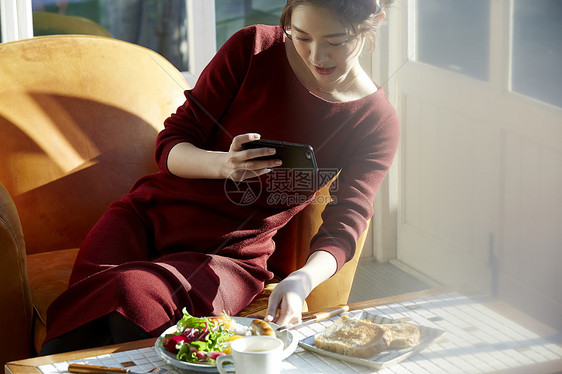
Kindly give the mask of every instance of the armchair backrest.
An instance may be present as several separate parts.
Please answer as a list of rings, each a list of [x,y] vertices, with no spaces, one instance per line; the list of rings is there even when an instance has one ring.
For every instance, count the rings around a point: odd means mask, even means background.
[[[78,247],[88,231],[108,207],[110,202],[120,198],[140,176],[156,170],[153,154],[155,139],[165,120],[185,99],[183,92],[188,86],[180,72],[161,56],[143,47],[109,38],[73,35],[69,36],[47,36],[0,45],[0,159],[0,181],[10,193],[19,211],[28,253]]]

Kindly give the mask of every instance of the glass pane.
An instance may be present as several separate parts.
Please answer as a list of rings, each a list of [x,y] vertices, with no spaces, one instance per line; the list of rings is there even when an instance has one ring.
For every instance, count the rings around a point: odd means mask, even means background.
[[[186,0],[180,0],[37,0],[32,0],[33,12],[34,35],[69,34],[84,34],[109,36],[143,46],[153,50],[164,56],[181,71],[188,71],[188,56],[186,14]]]
[[[514,3],[512,73],[512,90],[558,106],[562,108],[562,0],[542,0],[538,1],[516,0]]]
[[[219,49],[230,36],[243,27],[254,24],[258,24],[278,25],[281,14],[287,0],[215,0],[217,47]]]
[[[417,4],[416,14],[417,18],[417,33],[416,57],[418,61],[427,63],[445,69],[461,73],[480,80],[489,80],[489,50],[490,28],[490,0],[419,0]]]

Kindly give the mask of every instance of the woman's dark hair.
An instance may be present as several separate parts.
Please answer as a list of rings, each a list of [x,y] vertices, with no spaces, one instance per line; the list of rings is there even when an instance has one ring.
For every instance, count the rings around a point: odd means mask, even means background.
[[[280,23],[287,36],[290,37],[291,20],[293,11],[297,6],[304,5],[312,5],[324,7],[330,9],[340,16],[342,24],[350,28],[355,35],[364,37],[371,42],[371,47],[374,48],[377,30],[382,22],[382,18],[377,16],[382,12],[386,10],[394,0],[288,0],[281,16]]]

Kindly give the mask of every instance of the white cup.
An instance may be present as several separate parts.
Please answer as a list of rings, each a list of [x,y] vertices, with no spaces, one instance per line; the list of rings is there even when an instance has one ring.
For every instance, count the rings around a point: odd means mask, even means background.
[[[222,366],[228,362],[234,363],[235,374],[276,374],[280,373],[282,354],[284,348],[284,344],[280,339],[267,336],[249,336],[235,340],[231,342],[231,354],[217,357],[217,367],[220,373],[225,374],[230,373]]]

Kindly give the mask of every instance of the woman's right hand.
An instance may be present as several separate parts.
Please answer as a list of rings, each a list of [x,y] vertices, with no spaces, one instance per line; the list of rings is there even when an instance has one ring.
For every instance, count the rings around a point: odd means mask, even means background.
[[[167,166],[170,173],[179,177],[197,179],[230,179],[238,182],[270,172],[272,167],[281,166],[281,161],[273,159],[267,160],[254,160],[256,158],[275,154],[275,149],[271,148],[260,148],[244,150],[241,144],[260,139],[260,135],[255,133],[247,133],[236,136],[232,141],[228,151],[211,151],[201,149],[188,142],[182,142],[177,144],[170,150],[167,161]]]
[[[271,171],[271,168],[281,165],[281,161],[273,159],[267,160],[254,160],[258,157],[269,156],[275,154],[275,148],[269,148],[243,149],[242,144],[260,139],[260,135],[256,133],[246,133],[234,137],[230,146],[229,150],[225,155],[223,165],[223,174],[227,178],[236,181],[242,181],[247,179],[265,174]]]

